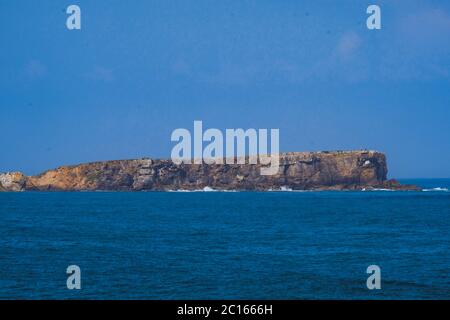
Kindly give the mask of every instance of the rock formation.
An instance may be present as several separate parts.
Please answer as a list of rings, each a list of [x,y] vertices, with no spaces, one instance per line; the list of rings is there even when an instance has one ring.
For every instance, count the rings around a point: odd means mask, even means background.
[[[144,159],[107,161],[60,167],[54,170],[50,170],[36,176],[27,177],[20,173],[12,173],[0,174],[0,191],[42,190],[65,191],[100,190],[123,191],[139,191],[198,190],[206,188],[211,188],[217,190],[279,190],[288,188],[295,190],[356,190],[382,188],[405,190],[417,190],[415,186],[401,185],[394,180],[387,180],[387,168],[385,154],[374,151],[339,151],[337,152],[305,152],[280,154],[280,169],[277,175],[265,176],[260,174],[261,164],[250,165],[226,164],[182,164],[178,165],[169,160]]]
[[[10,172],[12,173],[8,173],[0,174],[0,191],[21,191],[23,190],[26,183],[27,178],[22,173],[18,172]]]

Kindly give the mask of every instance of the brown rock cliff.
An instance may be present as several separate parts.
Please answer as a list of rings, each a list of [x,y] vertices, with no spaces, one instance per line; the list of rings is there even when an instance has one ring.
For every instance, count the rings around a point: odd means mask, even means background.
[[[219,190],[278,190],[287,188],[295,190],[355,190],[379,188],[384,188],[406,190],[414,190],[418,187],[401,185],[394,180],[386,181],[387,171],[386,159],[384,154],[376,151],[341,151],[337,152],[300,152],[280,154],[280,162],[278,174],[274,175],[260,175],[261,164],[252,165],[202,164],[195,165],[189,164],[176,165],[170,160],[157,160],[147,159],[107,161],[60,167],[54,170],[50,170],[36,176],[25,177],[20,173],[0,174],[0,191],[41,190],[67,191],[98,190],[125,191],[135,191],[148,190],[156,191],[179,190],[199,190],[207,187]]]

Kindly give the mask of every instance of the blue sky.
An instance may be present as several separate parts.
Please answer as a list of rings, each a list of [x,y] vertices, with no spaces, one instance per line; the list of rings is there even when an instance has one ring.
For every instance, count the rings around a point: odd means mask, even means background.
[[[170,133],[177,128],[192,128],[194,120],[203,120],[204,128],[280,128],[280,150],[290,151],[352,149],[375,149],[387,153],[391,177],[450,177],[449,119],[450,93],[450,3],[442,1],[268,1],[264,0],[252,1],[168,1],[46,1],[0,0],[0,118],[2,130],[0,137],[0,171],[17,170],[32,174],[61,165],[99,160],[122,159],[148,156],[169,158],[174,143],[170,141]],[[379,4],[382,10],[382,30],[370,31],[366,28],[366,9],[369,4]],[[82,13],[82,31],[69,31],[66,27],[66,8],[71,4],[80,5]]]

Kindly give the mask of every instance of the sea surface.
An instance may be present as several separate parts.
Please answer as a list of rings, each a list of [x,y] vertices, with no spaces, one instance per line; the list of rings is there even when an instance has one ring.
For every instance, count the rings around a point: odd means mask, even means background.
[[[420,192],[368,191],[364,192],[79,192],[51,192],[0,193],[0,299],[51,299],[450,299],[450,179],[402,181],[417,184],[427,190]],[[68,290],[66,269],[70,264],[81,267],[81,290]],[[368,265],[378,265],[381,269],[381,290],[367,290]]]

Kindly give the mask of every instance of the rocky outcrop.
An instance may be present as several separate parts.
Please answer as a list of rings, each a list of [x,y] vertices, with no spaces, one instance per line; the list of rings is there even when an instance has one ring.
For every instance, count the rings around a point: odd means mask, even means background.
[[[230,164],[176,164],[169,160],[140,159],[134,160],[121,160],[89,163],[73,166],[65,166],[34,176],[21,178],[17,176],[13,179],[16,183],[2,183],[3,189],[8,191],[29,190],[41,190],[70,191],[93,190],[133,191],[150,190],[158,191],[179,190],[197,190],[207,188],[222,190],[278,190],[287,188],[295,190],[355,190],[381,188],[411,190],[417,188],[413,186],[404,186],[393,180],[386,181],[387,169],[385,154],[373,151],[342,151],[338,152],[313,152],[287,153],[281,154],[278,174],[272,175],[260,175],[262,164]]]
[[[24,190],[27,178],[21,173],[19,172],[10,172],[6,173],[0,174],[0,191],[22,191]]]

